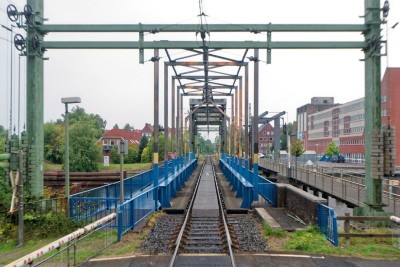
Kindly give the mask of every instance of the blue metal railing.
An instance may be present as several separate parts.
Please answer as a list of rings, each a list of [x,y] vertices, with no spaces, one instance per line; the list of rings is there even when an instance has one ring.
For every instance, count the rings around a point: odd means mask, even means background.
[[[243,175],[243,171],[239,165],[238,161],[232,157],[226,157],[222,157],[219,164],[220,167],[225,176],[232,186],[232,190],[237,191],[236,196],[242,198],[241,208],[247,208],[247,209],[251,208],[251,204],[253,200],[254,189],[252,184]]]
[[[153,178],[155,171],[151,170],[128,178],[124,180],[124,202],[121,206],[119,202],[120,183],[118,182],[76,194],[71,196],[70,201],[70,215],[72,219],[85,222],[87,224],[97,220],[113,212],[118,212],[118,223],[113,226],[118,228],[118,240],[120,240],[122,235],[131,229],[152,212],[160,207],[157,196],[161,195],[168,199],[172,197],[173,189],[179,188],[182,184],[191,174],[197,166],[197,160],[193,159],[189,163],[185,163],[185,158],[177,158],[158,169],[158,180]],[[154,181],[158,181],[158,185],[154,186]]]
[[[155,210],[154,199],[155,194],[157,194],[159,188],[151,187],[140,194],[127,201],[123,204],[119,206],[118,217],[118,241],[120,241],[123,234],[134,228],[138,223]]]
[[[320,230],[326,237],[326,239],[336,246],[338,246],[339,242],[338,241],[337,222],[335,214],[333,209],[327,206],[322,204],[318,204],[318,225]]]
[[[259,194],[271,204],[276,207],[277,203],[277,199],[276,184],[267,179],[263,177],[258,175],[256,182],[258,183],[258,186],[254,186],[254,172],[249,170],[248,163],[247,161],[243,162],[242,160],[235,157],[230,156],[226,156],[221,158],[221,168],[227,178],[230,182],[233,187],[233,190],[238,191],[237,197],[242,197],[242,194],[239,192],[242,190],[241,183],[246,182],[250,183],[253,187],[252,191],[258,191],[252,194]],[[249,200],[251,206],[252,200]]]
[[[120,182],[114,182],[116,183],[109,184],[96,188],[75,194],[70,196],[70,204],[69,206],[70,218],[79,221],[85,221],[86,223],[90,223],[115,211],[119,200],[120,190]],[[149,170],[125,179],[124,180],[124,199],[127,200],[131,199],[152,185],[154,181],[153,174],[153,170]],[[159,179],[164,178],[164,170],[168,170],[168,174],[172,173],[172,164],[170,161],[167,166],[161,166],[159,169]],[[181,159],[176,159],[177,161]]]
[[[277,188],[276,184],[265,178],[260,176],[258,176],[259,188],[259,194],[270,203],[275,207],[277,206]]]

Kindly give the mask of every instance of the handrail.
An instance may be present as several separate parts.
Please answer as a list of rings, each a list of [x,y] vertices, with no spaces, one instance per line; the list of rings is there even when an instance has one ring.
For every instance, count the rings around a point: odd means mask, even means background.
[[[339,177],[330,175],[324,172],[317,172],[322,169],[320,165],[317,169],[311,172],[316,173],[325,181],[332,181],[336,183],[336,179],[341,179],[344,186],[349,189],[355,189],[365,193],[365,186],[364,182],[365,178],[357,176],[351,175],[357,173],[353,171],[349,172],[344,172],[343,175],[348,177]],[[396,188],[400,188],[399,186],[394,185],[390,185],[387,178],[383,178],[382,181],[384,187],[382,191],[383,201],[386,200],[388,205],[393,202],[393,204],[390,209],[397,214],[400,200],[400,195],[395,193],[390,192],[384,188],[391,186]],[[322,182],[322,189],[315,180],[311,180],[304,179],[304,174],[309,171],[311,171],[311,169],[298,166],[299,177],[295,178],[310,185],[314,186],[318,189],[322,190],[326,190],[328,188],[324,188],[325,182]],[[280,170],[281,165],[287,166],[286,163],[277,162],[275,161],[263,160],[261,165],[265,164],[265,167],[271,168],[273,170]],[[344,199],[349,201],[353,201],[356,205],[362,205],[362,201],[359,200],[360,194],[359,192],[357,198],[352,197],[352,195],[346,194]],[[344,197],[340,193],[340,191],[331,191],[331,193],[340,197]],[[328,168],[324,168],[325,172]],[[357,182],[353,180],[357,179]]]
[[[113,219],[116,218],[116,213],[113,213],[106,216],[101,219],[75,231],[37,250],[28,254],[28,255],[24,256],[13,262],[4,267],[21,267],[26,265],[30,263],[34,260],[44,255],[71,241],[76,239],[86,233],[91,231],[96,228],[100,225]]]

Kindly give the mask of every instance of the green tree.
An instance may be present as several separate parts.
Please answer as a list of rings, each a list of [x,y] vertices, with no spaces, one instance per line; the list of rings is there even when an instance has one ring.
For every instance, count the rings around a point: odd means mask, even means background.
[[[141,162],[143,163],[147,163],[151,162],[151,155],[148,149],[148,147],[147,147],[143,149],[141,156]]]
[[[119,155],[117,146],[114,146],[112,151],[111,152],[110,157],[113,164],[119,164],[120,162],[120,155]]]
[[[141,157],[143,149],[146,147],[149,141],[147,136],[145,135],[144,134],[141,138],[141,140],[139,146],[138,152],[139,154],[139,158]]]
[[[304,145],[303,141],[297,140],[291,144],[291,155],[296,157],[300,157],[305,151],[304,149]]]
[[[138,153],[138,148],[134,147],[135,146],[130,146],[128,149],[128,162],[131,163],[136,163],[140,162],[139,151]]]
[[[63,161],[65,141],[64,138],[64,129],[63,125],[55,122],[50,121],[50,122],[44,124],[44,156],[45,160],[51,161],[53,163],[61,164]]]
[[[113,129],[119,129],[118,123],[117,125],[116,123],[113,127]]]
[[[107,125],[106,121],[101,118],[100,115],[96,114],[90,114],[86,113],[84,109],[80,107],[74,107],[69,114],[69,119],[70,125],[72,125],[78,122],[83,122],[89,125],[90,125],[92,131],[95,131],[95,137],[98,139],[102,136],[105,131],[106,123]]]
[[[326,151],[326,155],[329,156],[336,155],[334,154],[339,154],[340,150],[340,147],[335,144],[334,142],[329,142]]]
[[[159,154],[158,152],[159,157],[159,161],[164,161],[164,145],[165,141],[164,135],[163,133],[159,133],[158,148]],[[154,151],[154,136],[152,136],[149,141],[146,147],[147,148],[150,155],[153,155]],[[172,142],[171,138],[168,138],[168,151],[171,151],[172,146]]]
[[[133,131],[134,129],[135,128],[128,123],[126,123],[123,129],[126,130]]]
[[[94,171],[98,171],[97,160],[99,160],[101,156],[100,149],[97,145],[97,140],[96,135],[97,129],[93,128],[89,125],[83,121],[74,123],[71,127],[70,134],[70,170],[75,172]]]
[[[4,151],[4,144],[6,140],[7,135],[7,131],[5,129],[1,124],[0,127],[0,153]]]

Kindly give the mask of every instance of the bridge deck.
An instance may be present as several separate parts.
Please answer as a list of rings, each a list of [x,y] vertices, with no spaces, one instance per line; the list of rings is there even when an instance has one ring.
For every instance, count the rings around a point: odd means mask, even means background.
[[[236,193],[229,184],[226,178],[222,173],[217,164],[216,166],[215,164],[217,179],[223,198],[223,200],[227,213],[247,213],[247,209],[239,208],[242,202],[242,198],[235,197]],[[196,182],[196,179],[198,175],[198,170],[196,170],[177,193],[177,197],[171,199],[171,207],[162,209],[170,214],[175,213],[183,213],[187,207]],[[209,170],[207,165],[203,172],[202,182],[200,182],[200,187],[198,192],[198,196],[202,196],[198,199],[208,198],[207,194],[215,194],[215,188],[211,168],[211,164]],[[197,206],[194,206],[194,209],[204,207],[209,204],[205,200],[198,201]],[[196,205],[196,201],[194,204]],[[209,205],[207,209],[209,209]]]
[[[218,217],[219,214],[218,199],[215,186],[214,178],[213,174],[212,165],[206,164],[200,179],[199,187],[197,193],[196,198],[193,205],[193,210],[192,215],[195,217]]]

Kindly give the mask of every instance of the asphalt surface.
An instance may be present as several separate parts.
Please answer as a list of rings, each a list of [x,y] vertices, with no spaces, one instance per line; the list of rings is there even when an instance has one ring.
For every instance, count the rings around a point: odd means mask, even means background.
[[[240,267],[273,266],[314,267],[396,267],[400,267],[400,260],[380,260],[364,259],[347,257],[325,256],[298,255],[282,254],[247,254],[245,255],[235,255],[236,264]],[[113,267],[117,266],[124,267],[138,266],[149,267],[147,266],[161,267],[168,266],[170,256],[143,255],[143,256],[128,257],[104,259],[94,259],[83,266],[92,266]],[[185,260],[180,262],[179,266],[191,267],[200,266],[204,267],[207,266],[217,267],[215,266],[225,266],[223,259],[224,256],[200,256],[186,256]],[[217,257],[221,257],[220,261]]]

